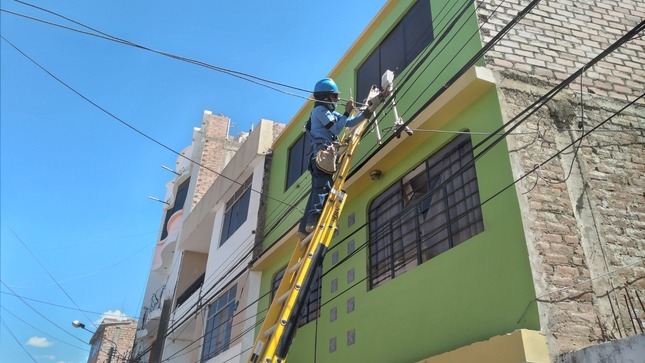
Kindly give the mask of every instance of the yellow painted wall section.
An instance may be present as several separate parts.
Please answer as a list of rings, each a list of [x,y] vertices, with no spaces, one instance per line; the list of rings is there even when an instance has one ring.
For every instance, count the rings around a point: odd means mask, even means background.
[[[479,342],[436,356],[422,360],[416,363],[523,363],[527,362],[536,363],[551,363],[548,353],[546,339],[544,335],[537,331],[521,329],[509,334],[494,337],[486,341]]]

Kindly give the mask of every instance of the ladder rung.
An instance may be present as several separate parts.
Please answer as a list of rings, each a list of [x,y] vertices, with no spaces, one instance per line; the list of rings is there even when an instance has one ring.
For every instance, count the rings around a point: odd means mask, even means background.
[[[293,274],[291,273],[295,273],[299,269],[302,264],[304,259],[300,258],[297,263],[295,263],[292,267],[288,269],[288,273]]]
[[[266,339],[267,339],[273,334],[276,329],[278,324],[275,324],[268,329],[262,333],[262,337]]]
[[[312,238],[314,233],[312,231],[306,238],[301,241],[301,249],[306,247],[309,242],[310,242]]]
[[[280,296],[276,299],[276,302],[280,304],[284,303],[292,291],[290,288],[289,290]]]

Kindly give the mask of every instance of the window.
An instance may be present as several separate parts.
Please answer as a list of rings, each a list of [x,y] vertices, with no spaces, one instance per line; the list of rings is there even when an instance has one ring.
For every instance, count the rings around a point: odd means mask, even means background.
[[[203,347],[201,357],[201,363],[219,354],[229,348],[231,337],[233,315],[235,310],[236,302],[236,284],[209,306],[207,320],[204,337]]]
[[[220,245],[223,245],[228,238],[246,221],[248,213],[251,190],[252,176],[241,186],[231,199],[227,202],[225,214],[221,241]]]
[[[472,164],[464,172],[456,173],[464,166],[473,160],[472,144],[469,135],[460,135],[374,199],[369,208],[369,275],[371,288],[377,287],[483,231],[483,223],[475,168]]]
[[[97,356],[99,352],[101,347],[101,343],[103,339],[103,335],[99,335],[97,339],[94,342],[91,347],[90,354],[89,352],[89,357],[95,357]]]
[[[380,85],[381,75],[388,69],[398,75],[431,43],[434,38],[431,13],[429,0],[417,0],[407,13],[366,60],[357,71],[357,86],[359,99],[366,98],[372,85]]]
[[[303,309],[298,325],[300,327],[316,319],[320,313],[321,286],[320,271],[319,267],[314,276],[314,281],[311,287],[307,301]],[[271,300],[273,300],[283,277],[285,273],[287,265],[273,275],[272,286]]]
[[[166,213],[161,239],[162,240],[166,238],[168,234],[167,225],[169,221],[173,214],[182,209],[185,203],[187,197],[189,185],[190,183],[190,179],[186,179],[178,188],[175,197],[175,201],[172,208],[166,211]]]
[[[308,170],[308,165],[309,163],[308,156],[310,152],[310,140],[306,133],[303,133],[301,137],[289,148],[288,155],[288,163],[287,174],[286,189],[293,185],[304,172]]]

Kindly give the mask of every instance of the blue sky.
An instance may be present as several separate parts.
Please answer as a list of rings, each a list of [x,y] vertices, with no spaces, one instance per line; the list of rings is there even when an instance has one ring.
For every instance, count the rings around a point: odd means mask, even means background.
[[[159,165],[173,166],[176,155],[131,130],[61,84],[2,40],[0,45],[1,59],[1,203],[0,219],[1,244],[0,353],[3,362],[86,362],[91,334],[71,326],[73,320],[83,321],[92,331],[104,312],[113,312],[138,317],[162,213],[162,204],[149,200],[147,196],[165,197],[165,184],[173,177]],[[385,1],[318,2],[298,1],[184,1],[180,3],[167,1],[90,1],[71,0],[30,2],[112,35],[156,49],[306,89],[326,75],[378,11]],[[206,68],[120,44],[1,12],[1,35],[76,91],[119,118],[176,151],[190,144],[193,127],[199,127],[204,109],[232,118],[234,135],[263,118],[286,123],[304,101]],[[3,9],[79,29],[82,27],[17,1],[1,1]]]

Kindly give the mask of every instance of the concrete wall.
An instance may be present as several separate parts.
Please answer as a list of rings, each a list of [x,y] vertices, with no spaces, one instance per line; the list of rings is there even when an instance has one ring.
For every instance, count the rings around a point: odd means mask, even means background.
[[[564,354],[556,359],[554,363],[638,363],[643,362],[645,355],[645,335],[641,334],[627,338],[597,345],[576,351]]]
[[[645,314],[637,299],[645,298],[645,178],[645,103],[643,99],[623,110],[628,103],[640,96],[645,88],[645,40],[641,37],[632,40],[592,67],[523,122],[507,140],[515,178],[524,178],[516,184],[538,299],[542,329],[547,336],[552,356],[604,341],[640,333]],[[579,69],[645,18],[645,10],[641,1],[583,1],[551,0],[541,2],[486,55],[487,66],[495,72],[504,120],[511,120],[540,97]],[[495,1],[477,1],[482,40],[485,44],[506,25],[529,1]],[[575,142],[583,133],[605,121],[603,125],[579,142]]]

